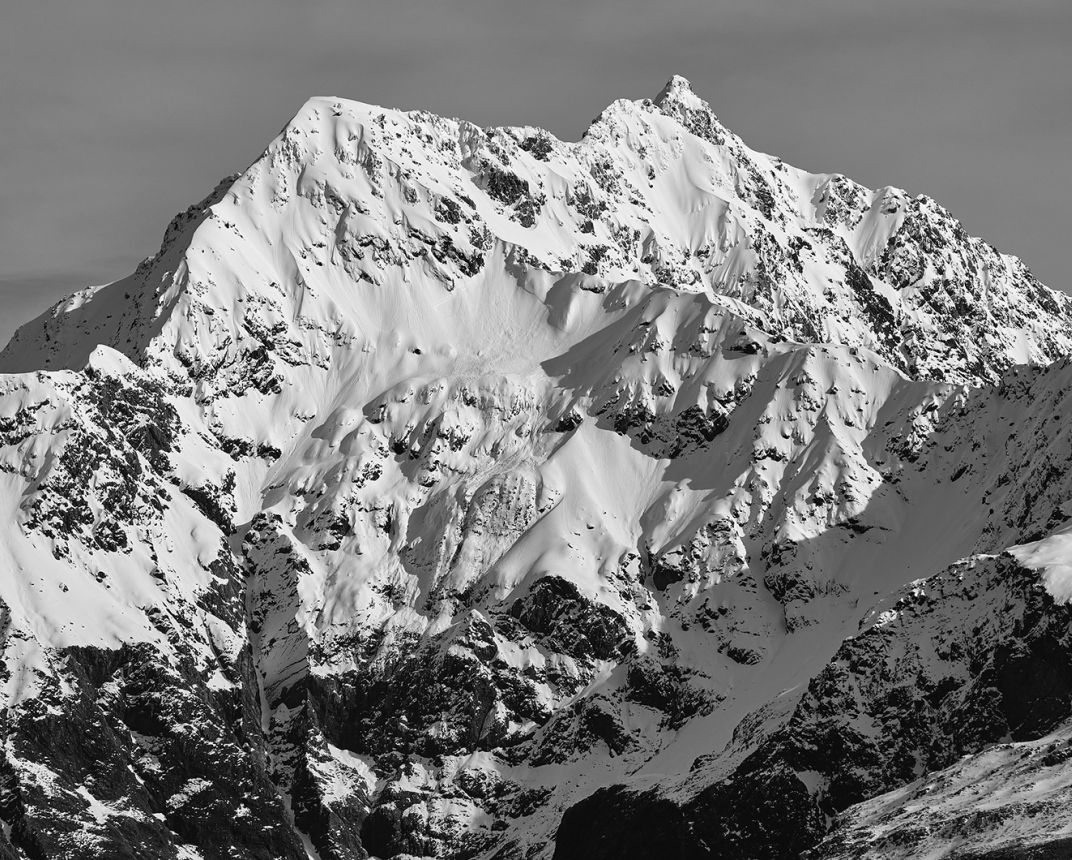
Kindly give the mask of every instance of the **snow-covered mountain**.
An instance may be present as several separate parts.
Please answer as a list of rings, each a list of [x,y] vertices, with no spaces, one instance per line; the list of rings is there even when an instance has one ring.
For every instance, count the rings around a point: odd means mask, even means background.
[[[531,858],[940,856],[986,828],[1013,834],[1001,850],[1066,845],[1067,723],[1072,714],[1072,540],[1066,532],[1072,494],[1072,298],[1041,285],[1021,262],[972,237],[934,200],[799,170],[746,147],[678,77],[653,100],[614,102],[574,144],[532,127],[499,129],[324,97],[308,101],[257,161],[171,222],[159,251],[123,281],[82,291],[22,328],[0,355],[0,583],[4,687],[0,857],[328,858],[402,857]],[[978,838],[967,856],[984,856],[998,841]]]

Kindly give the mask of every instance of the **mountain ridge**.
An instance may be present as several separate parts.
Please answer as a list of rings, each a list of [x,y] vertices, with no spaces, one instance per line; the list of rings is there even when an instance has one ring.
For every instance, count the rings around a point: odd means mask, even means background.
[[[501,857],[639,856],[659,816],[678,823],[669,843],[684,856],[794,856],[823,843],[834,816],[920,775],[883,760],[886,746],[938,770],[999,740],[1017,699],[1042,694],[1001,680],[1018,665],[1066,678],[1071,646],[1056,633],[1067,610],[1061,530],[1072,485],[1065,429],[1072,300],[1039,284],[1022,263],[971,237],[937,202],[889,188],[870,191],[837,174],[811,175],[747,148],[677,76],[653,100],[614,102],[575,144],[530,127],[495,128],[330,98],[311,98],[254,163],[171,222],[160,250],[127,279],[77,294],[21,328],[0,356],[0,473],[11,524],[2,532],[5,710],[0,856]],[[862,616],[885,599],[932,640],[937,618],[951,618],[961,643],[938,664],[905,662],[930,683],[928,706],[946,715],[971,692],[978,730],[946,737],[941,719],[929,758],[911,746],[913,693],[878,669],[903,641]],[[825,714],[835,702],[885,726],[874,744]],[[1045,736],[1072,713],[1062,692],[1018,741]],[[855,739],[838,773],[814,766],[841,738]],[[1010,621],[1015,660],[1000,637],[969,623],[975,617]],[[615,821],[628,811],[629,827],[577,829],[575,821]]]

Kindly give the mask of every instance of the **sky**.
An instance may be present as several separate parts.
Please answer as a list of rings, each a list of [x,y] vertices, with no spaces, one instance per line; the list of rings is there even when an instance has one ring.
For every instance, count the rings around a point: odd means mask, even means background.
[[[870,186],[894,185],[936,197],[975,234],[1024,259],[1046,284],[1072,292],[1072,268],[1066,256],[1072,211],[1072,0],[463,0],[11,0],[0,22],[0,345],[19,324],[76,288],[122,278],[157,247],[170,217],[210,192],[220,178],[248,166],[310,95],[327,95],[460,117],[485,125],[540,125],[563,139],[577,140],[593,117],[615,99],[654,97],[671,74],[683,74],[745,143],[813,172],[842,172]]]

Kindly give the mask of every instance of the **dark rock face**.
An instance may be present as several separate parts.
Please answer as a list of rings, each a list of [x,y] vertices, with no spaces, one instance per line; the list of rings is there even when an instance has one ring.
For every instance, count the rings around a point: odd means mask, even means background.
[[[295,721],[290,739],[296,752],[290,788],[295,823],[308,837],[324,860],[365,860],[369,852],[375,850],[362,835],[368,812],[368,798],[362,793],[336,794],[331,784],[333,758],[327,748],[322,729],[318,723],[316,710],[307,704]]]
[[[527,595],[516,600],[511,607],[510,614],[554,649],[580,658],[608,659],[619,656],[631,648],[632,638],[624,619],[612,609],[584,598],[577,587],[567,580],[551,575],[537,581]]]
[[[653,708],[665,714],[670,727],[677,728],[696,715],[708,712],[711,704],[706,696],[689,683],[689,672],[677,666],[665,664],[650,657],[637,657],[629,663],[627,671],[627,690],[626,695],[628,699]]]
[[[133,646],[114,651],[74,648],[66,654],[65,682],[75,689],[74,696],[49,688],[9,718],[5,730],[7,782],[4,818],[12,823],[12,843],[32,858],[177,857],[182,844],[194,846],[207,858],[302,858],[306,855],[292,828],[287,825],[282,803],[266,770],[266,752],[248,652],[235,667],[237,687],[226,691],[206,688],[190,661],[166,666],[151,649]],[[32,779],[12,775],[10,761],[31,762]]]
[[[554,860],[640,860],[654,856],[699,860],[703,858],[797,858],[802,850],[815,843],[825,830],[823,814],[810,802],[806,788],[789,768],[781,767],[752,771],[743,770],[706,790],[684,807],[660,795],[658,789],[636,795],[623,786],[603,789],[566,811],[556,835]]]
[[[699,860],[713,856],[698,840],[692,830],[691,822],[678,805],[655,794],[633,794],[620,786],[603,789],[566,811],[556,834],[554,860],[646,860],[655,856],[672,860]]]

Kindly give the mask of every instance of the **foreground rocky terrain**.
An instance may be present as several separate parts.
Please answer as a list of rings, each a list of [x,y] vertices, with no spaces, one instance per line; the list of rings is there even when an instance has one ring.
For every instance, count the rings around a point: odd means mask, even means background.
[[[534,128],[481,129],[469,123],[329,98],[309,100],[258,160],[171,222],[159,251],[125,280],[80,292],[21,329],[0,356],[0,609],[3,634],[0,858],[488,858],[1065,856],[1072,684],[1072,539],[1066,531],[1072,497],[1072,299],[1039,283],[1021,262],[972,237],[934,200],[799,170],[746,147],[678,77],[653,100],[614,102],[574,144]]]

